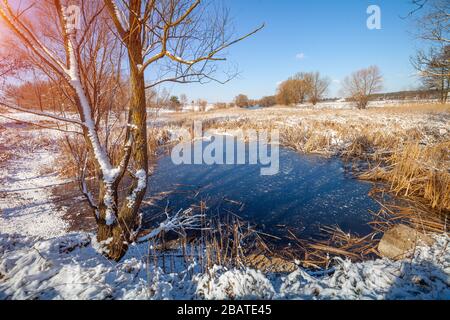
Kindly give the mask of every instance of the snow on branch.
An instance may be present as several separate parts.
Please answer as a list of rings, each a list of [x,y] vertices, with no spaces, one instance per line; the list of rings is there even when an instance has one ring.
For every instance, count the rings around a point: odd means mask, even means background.
[[[51,119],[63,122],[70,123],[82,126],[84,124],[83,123],[77,120],[58,116],[50,113],[45,112],[41,112],[39,111],[21,107],[9,104],[5,102],[0,101],[0,105],[8,109],[12,109],[13,110],[36,115],[42,117],[51,118]]]
[[[79,69],[77,57],[73,43],[74,41],[74,36],[70,35],[68,43],[68,55],[70,64],[69,75],[71,85],[75,91],[80,104],[85,127],[87,130],[89,140],[92,146],[93,152],[102,172],[103,178],[106,184],[111,184],[115,181],[119,173],[119,169],[113,168],[110,160],[105,150],[101,144],[96,129],[95,123],[92,117],[92,110],[84,89],[81,83],[79,72]]]
[[[129,209],[132,209],[135,205],[136,199],[139,193],[140,193],[146,189],[147,185],[147,175],[146,170],[142,169],[138,171],[137,171],[135,175],[135,176],[137,180],[137,185],[135,189],[134,189],[129,197],[127,197],[128,204],[127,205]]]
[[[148,234],[142,237],[137,240],[138,243],[147,241],[151,239],[155,238],[163,232],[167,232],[172,231],[181,234],[187,229],[194,230],[201,230],[201,222],[204,215],[200,214],[196,215],[191,215],[192,209],[178,211],[173,217],[170,217],[167,212],[165,212],[167,219],[163,222],[157,228],[153,230]]]
[[[13,118],[15,117],[10,117],[3,114],[0,114],[0,118],[2,118],[13,121],[19,123],[23,123],[36,127],[44,129],[57,131],[65,133],[74,134],[83,135],[81,132],[72,130],[68,130],[62,129],[58,127],[54,127],[42,125],[38,123],[35,123],[31,121],[29,121]]]
[[[114,0],[104,0],[105,5],[111,16],[114,24],[115,25],[118,32],[123,42],[127,36],[129,27],[129,23],[126,20],[125,16],[126,16],[124,11],[119,9],[116,4]]]

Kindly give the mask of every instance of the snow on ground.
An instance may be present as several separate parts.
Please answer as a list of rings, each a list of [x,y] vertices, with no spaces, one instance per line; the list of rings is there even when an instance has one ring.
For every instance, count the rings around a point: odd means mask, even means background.
[[[183,108],[183,112],[200,112],[202,109],[203,108],[199,105],[195,104],[188,104]],[[208,103],[205,107],[205,109],[204,110],[207,112],[216,109],[214,105],[215,104]]]
[[[33,147],[37,138],[35,132],[16,132],[25,143],[26,149],[18,149],[17,154],[9,160],[6,166],[0,166],[0,299],[445,299],[450,300],[450,237],[437,235],[435,245],[430,248],[420,247],[415,250],[413,258],[398,262],[389,261],[385,259],[354,264],[348,261],[338,260],[334,272],[324,275],[313,274],[301,269],[289,274],[265,274],[251,269],[228,269],[221,267],[215,267],[206,273],[201,273],[197,264],[186,265],[181,261],[177,262],[176,273],[168,273],[148,263],[148,247],[144,244],[133,246],[120,263],[111,262],[100,254],[94,236],[86,233],[65,234],[66,224],[62,217],[64,213],[51,202],[50,186],[64,182],[54,175],[42,173],[41,168],[52,164],[55,154],[53,145]],[[430,118],[405,115],[391,120],[386,115],[380,115],[380,121],[407,121],[405,125],[417,125],[419,120],[424,126]],[[362,117],[366,120],[377,121],[371,113],[361,115],[352,115],[352,119]],[[10,137],[0,131],[0,146],[9,142]],[[313,117],[332,117],[337,120],[348,121],[343,115],[319,115]],[[277,111],[253,111],[265,115],[274,112],[273,118],[278,119]],[[436,121],[434,129],[441,128],[448,119]],[[40,135],[49,136],[49,132],[42,130]],[[299,121],[304,117],[298,114]]]
[[[373,132],[378,131],[386,135],[395,135],[410,130],[419,130],[423,136],[422,142],[427,144],[436,140],[448,139],[450,132],[450,116],[448,111],[414,110],[410,111],[400,106],[397,111],[395,107],[386,109],[376,108],[361,110],[327,107],[323,108],[277,107],[253,110],[237,109],[225,109],[207,113],[191,114],[190,119],[216,123],[217,128],[235,129],[244,126],[252,128],[293,128],[300,127],[305,131],[315,131],[316,135],[331,137],[331,141],[344,146],[352,142],[355,137],[369,129]],[[335,129],[353,128],[353,130],[341,130],[337,133]]]
[[[389,100],[380,100],[370,101],[367,108],[377,108],[389,106],[399,106],[420,104],[429,103],[434,103],[438,104],[440,102],[436,99],[430,99],[426,100],[422,99],[410,99],[402,100],[393,99]],[[346,101],[345,99],[339,99],[341,100],[319,102],[314,108],[312,105],[307,103],[303,104],[299,104],[298,107],[303,108],[326,109],[355,109],[355,103]]]
[[[62,217],[64,213],[51,202],[52,194],[50,188],[63,182],[55,173],[45,174],[42,169],[52,165],[55,158],[55,151],[54,146],[41,144],[43,136],[52,137],[53,133],[45,130],[38,131],[21,131],[21,133],[13,132],[14,134],[0,133],[0,143],[6,147],[13,142],[9,139],[18,139],[12,158],[6,163],[0,164],[0,234],[7,234],[18,233],[25,236],[35,236],[47,239],[52,237],[64,235],[68,224]]]
[[[322,299],[383,299],[398,300],[405,299],[450,300],[450,254],[449,245],[450,237],[444,236],[435,238],[437,243],[432,247],[418,247],[414,253],[414,258],[402,261],[394,262],[384,259],[354,264],[348,261],[339,260],[339,265],[333,275],[320,279],[312,277],[300,269],[288,276],[282,284],[280,290],[285,298],[291,299],[306,298],[313,296]]]
[[[146,262],[151,260],[144,255],[149,249],[143,244],[132,247],[122,262],[117,263],[106,260],[97,250],[97,245],[93,236],[83,233],[76,233],[48,240],[38,240],[34,238],[15,235],[0,235],[2,246],[0,253],[0,299],[189,299],[446,299],[450,299],[450,253],[448,249],[450,238],[444,236],[436,237],[436,243],[432,248],[421,247],[417,248],[412,259],[399,262],[380,260],[354,264],[348,261],[339,260],[335,270],[331,274],[319,276],[300,269],[290,274],[273,274],[265,275],[258,271],[243,268],[229,270],[222,267],[214,267],[206,273],[200,273],[194,264],[183,268],[181,262],[176,273],[164,273],[161,269],[148,266]]]

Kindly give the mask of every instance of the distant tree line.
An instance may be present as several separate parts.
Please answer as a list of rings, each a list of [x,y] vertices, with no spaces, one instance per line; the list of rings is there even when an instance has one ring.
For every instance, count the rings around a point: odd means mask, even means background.
[[[294,105],[306,103],[310,103],[314,106],[318,103],[325,100],[331,82],[329,78],[323,76],[318,72],[300,72],[286,80],[279,85],[275,99],[267,99],[269,106],[275,103],[281,105]],[[371,96],[377,93],[382,89],[383,80],[378,66],[369,66],[371,67],[359,70],[346,77],[343,83],[341,91],[349,100],[355,102],[356,106],[360,109],[366,108]]]
[[[263,107],[270,107],[276,105],[296,105],[306,103],[310,103],[314,106],[320,102],[326,100],[326,95],[332,81],[327,77],[321,75],[320,72],[300,72],[281,83],[277,89],[276,95],[263,97],[259,100],[250,100],[246,95],[242,94],[238,95],[234,101],[237,107],[243,108],[256,105]],[[358,108],[362,109],[366,108],[371,96],[379,92],[382,88],[383,79],[380,72],[379,67],[372,66],[365,69],[359,70],[353,73],[344,80],[342,88],[342,94],[355,103]]]
[[[356,71],[344,79],[340,93],[349,101],[353,101],[358,109],[365,109],[371,100],[392,99],[404,100],[409,99],[439,99],[442,104],[447,102],[450,90],[450,2],[446,0],[410,0],[414,8],[407,17],[417,16],[417,35],[428,48],[418,50],[415,56],[411,57],[412,64],[418,72],[418,76],[421,78],[422,86],[417,90],[380,94],[383,87],[383,77],[378,66],[372,66]],[[258,105],[262,107],[270,107],[276,105],[296,105],[308,102],[314,105],[321,101],[331,100],[325,97],[331,82],[328,78],[324,77],[318,72],[300,72],[284,81],[279,85],[275,96],[268,96],[258,100],[249,100],[244,94],[236,97],[235,102],[238,107],[247,107],[251,105]]]
[[[440,99],[441,93],[435,90],[429,89],[422,89],[420,90],[400,91],[396,92],[382,93],[374,94],[370,96],[370,101],[385,100],[411,100]]]

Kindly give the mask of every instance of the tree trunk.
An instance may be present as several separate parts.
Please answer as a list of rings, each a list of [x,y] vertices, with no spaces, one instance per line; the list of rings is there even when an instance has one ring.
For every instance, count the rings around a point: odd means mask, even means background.
[[[145,172],[145,181],[148,174],[148,154],[147,131],[147,119],[146,104],[145,81],[144,74],[141,69],[143,62],[141,37],[141,24],[137,21],[137,17],[132,13],[140,11],[140,1],[136,0],[130,1],[130,26],[137,26],[132,27],[127,40],[127,44],[130,70],[130,90],[131,96],[130,101],[129,122],[132,128],[129,134],[133,135],[133,149],[130,164],[132,164],[137,171]],[[98,227],[98,241],[105,241],[107,250],[106,255],[111,259],[118,261],[124,256],[132,239],[132,235],[139,223],[139,209],[147,189],[147,182],[144,188],[139,186],[139,180],[134,180],[129,194],[125,199],[117,214],[117,220],[115,224],[110,226],[106,225],[105,221],[100,219]],[[118,182],[113,191],[117,195],[117,189],[119,184]],[[100,215],[102,218],[104,213],[100,211]]]
[[[139,209],[146,193],[147,187],[138,189],[138,192],[134,191],[139,187],[139,181],[135,180],[132,184],[130,193],[120,208],[113,213],[119,219],[112,225],[107,225],[105,218],[106,214],[106,208],[104,205],[99,207],[100,217],[98,228],[97,240],[104,243],[106,249],[105,254],[108,258],[118,261],[126,254],[129,244],[133,239],[131,239],[132,234],[137,228],[139,221]],[[132,162],[135,168],[139,171],[143,170],[147,176],[148,172],[148,155],[147,132],[147,120],[145,92],[145,83],[143,74],[137,68],[131,67],[132,71],[130,77],[131,92],[130,109],[130,122],[134,129],[130,131],[133,136],[133,142]],[[100,203],[104,204],[104,199],[106,192],[106,186],[102,185],[100,189]],[[118,184],[110,187],[115,199],[116,204],[118,198],[117,194]],[[132,201],[128,200],[131,195]]]
[[[98,223],[97,237],[97,241],[103,245],[103,254],[108,258],[112,260],[119,261],[126,254],[129,245],[128,241],[122,231],[121,225],[117,223],[111,226],[106,225],[103,220]]]
[[[101,180],[99,188],[100,193],[99,196],[99,206],[98,210],[99,214],[99,218],[97,224],[97,240],[102,246],[104,251],[104,255],[113,260],[118,261],[124,256],[128,248],[129,235],[123,232],[123,226],[116,218],[113,224],[107,221],[107,209],[105,202],[107,195],[107,187],[111,191],[114,201],[117,205],[118,196],[117,187],[116,185],[110,186],[106,186]],[[114,217],[119,217],[117,206],[113,206],[113,212]]]

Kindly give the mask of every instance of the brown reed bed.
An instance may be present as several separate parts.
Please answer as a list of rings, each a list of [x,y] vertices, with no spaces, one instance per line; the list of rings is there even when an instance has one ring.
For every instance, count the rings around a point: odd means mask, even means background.
[[[248,117],[224,122],[212,122],[212,127],[227,130],[242,128],[270,129],[279,128],[281,145],[303,153],[314,153],[329,156],[338,156],[354,164],[355,169],[362,164],[366,171],[359,178],[372,181],[382,181],[388,184],[387,190],[398,196],[407,197],[425,201],[431,209],[450,210],[450,130],[444,125],[450,122],[450,106],[435,104],[416,105],[379,108],[371,108],[355,116],[355,111],[336,111],[326,110],[319,116],[317,110],[313,118],[310,111],[297,111],[305,117],[292,124],[285,120],[292,120],[294,112],[290,109],[286,109],[287,115],[283,117],[278,115],[272,118],[266,112],[267,122],[255,116],[253,120]],[[403,117],[411,117],[416,115],[423,116],[423,121],[411,119],[402,124]],[[366,122],[373,116],[375,121]],[[323,116],[331,113],[330,119]],[[441,123],[441,127],[436,127],[436,123]],[[272,117],[275,112],[271,110]]]
[[[363,237],[345,233],[337,227],[324,227],[321,232],[324,240],[312,241],[300,239],[291,232],[288,236],[293,244],[292,248],[279,249],[271,245],[267,238],[259,236],[257,248],[241,253],[251,259],[239,259],[249,262],[251,266],[268,265],[267,259],[281,259],[281,261],[298,261],[307,268],[330,268],[335,257],[346,258],[356,262],[379,256],[377,249],[380,238],[390,228],[399,223],[406,224],[424,233],[448,233],[448,225],[450,188],[449,135],[436,127],[433,121],[444,123],[449,120],[450,106],[437,104],[368,109],[355,116],[356,111],[314,110],[300,111],[289,108],[280,108],[264,111],[263,116],[249,116],[247,112],[240,112],[238,119],[210,119],[204,123],[204,129],[224,131],[240,129],[280,129],[282,145],[302,153],[316,153],[328,156],[338,156],[351,163],[354,170],[362,168],[357,178],[382,183],[371,193],[375,196],[388,193],[394,199],[402,199],[401,203],[379,199],[383,209],[373,215],[372,227],[373,232]],[[217,252],[222,251],[215,245],[210,245]],[[416,120],[411,117],[423,117],[423,121]],[[400,122],[406,117],[411,118],[404,123]],[[222,263],[217,259],[211,259],[216,263]],[[295,121],[295,116],[302,118]]]
[[[195,262],[203,273],[214,266],[235,267],[240,268],[246,266],[250,263],[248,257],[264,250],[265,243],[255,230],[251,229],[248,224],[237,216],[231,214],[221,219],[203,219],[201,231],[193,232],[185,231],[187,232],[178,233],[176,239],[170,240],[170,235],[166,234],[162,234],[156,239],[149,244],[150,249],[150,261],[152,266],[162,267],[164,270],[174,272],[173,268],[166,269],[168,265],[166,259],[172,260],[175,258],[181,258],[186,267]]]
[[[281,238],[268,234],[260,232],[238,216],[230,212],[223,218],[217,218],[205,219],[202,223],[202,232],[181,234],[174,240],[168,242],[164,234],[152,244],[152,264],[171,270],[172,260],[181,257],[188,267],[194,260],[200,267],[204,271],[216,265],[228,267],[248,267],[255,268],[264,272],[293,272],[299,265],[305,268],[321,270],[332,268],[337,257],[357,262],[380,257],[377,248],[380,240],[385,232],[397,224],[404,224],[414,228],[425,234],[442,234],[450,231],[448,220],[449,216],[448,212],[433,210],[425,203],[409,198],[398,198],[394,193],[387,193],[383,186],[379,185],[372,190],[371,195],[380,205],[382,209],[377,212],[372,212],[373,219],[369,224],[373,231],[363,236],[346,233],[337,226],[325,226],[321,228],[320,240],[303,239],[287,228],[284,243]],[[197,206],[191,207],[198,212],[205,212],[207,206],[203,201]],[[286,239],[291,243],[287,246]]]
[[[424,234],[450,234],[450,212],[436,210],[430,209],[430,207],[417,199],[405,198],[396,201],[386,200],[387,196],[384,189],[375,188],[372,193],[375,198],[380,203],[381,209],[377,212],[372,212],[373,219],[369,224],[373,231],[367,235],[361,237],[343,232],[339,227],[323,227],[322,230],[325,240],[319,241],[310,241],[300,240],[291,233],[291,238],[297,245],[300,249],[297,254],[300,253],[300,257],[295,257],[301,261],[303,266],[311,268],[322,269],[326,269],[332,266],[333,259],[337,257],[348,259],[354,262],[360,262],[371,258],[382,257],[377,249],[380,240],[384,233],[396,225],[401,224],[411,227]],[[392,193],[389,197],[395,196]]]
[[[448,123],[450,110],[449,105],[416,105],[410,106],[375,108],[362,111],[338,110],[297,110],[293,108],[274,108],[257,113],[240,110],[232,110],[234,117],[228,117],[221,113],[187,114],[177,115],[164,126],[149,129],[149,150],[153,155],[160,146],[171,142],[168,128],[191,128],[193,120],[202,118],[204,131],[210,130],[229,131],[240,129],[263,130],[280,129],[281,145],[303,153],[315,153],[327,156],[338,156],[353,164],[354,169],[362,168],[357,178],[382,183],[382,189],[373,191],[374,195],[388,193],[395,197],[405,199],[400,205],[379,199],[383,209],[373,215],[372,227],[374,232],[362,237],[345,233],[337,227],[326,227],[322,229],[323,240],[311,241],[300,239],[291,233],[287,235],[294,245],[282,250],[271,244],[271,235],[262,235],[237,218],[233,221],[211,222],[201,235],[194,238],[180,237],[175,248],[181,249],[181,255],[186,262],[197,260],[204,269],[213,265],[234,266],[249,266],[271,271],[292,267],[292,261],[297,260],[306,268],[320,269],[332,267],[334,257],[346,258],[356,262],[380,256],[376,249],[383,233],[396,224],[404,223],[426,233],[439,233],[448,232],[448,216],[450,208],[450,149],[449,134],[441,134],[435,123]],[[176,251],[164,251],[174,247],[163,245],[159,251],[153,247],[152,259],[165,259],[169,257],[167,261],[155,261],[171,269]],[[64,163],[64,168],[71,168]],[[158,242],[165,243],[163,238]]]
[[[379,165],[359,176],[360,179],[375,181],[384,181],[388,182],[388,190],[398,196],[407,197],[415,199],[425,203],[433,209],[440,211],[450,211],[450,142],[445,142],[427,146],[423,146],[417,143],[408,144],[404,147],[395,151],[385,159],[385,165]]]
[[[74,136],[65,136],[57,141],[59,148],[59,152],[56,163],[58,164],[57,170],[62,177],[76,179],[80,174],[80,170],[84,168],[84,163],[87,156],[87,177],[94,176],[95,169],[94,164],[90,155],[86,153],[85,141],[81,135]],[[147,133],[148,137],[148,148],[149,160],[152,164],[157,157],[159,148],[165,146],[170,143],[170,136],[168,132],[165,128],[149,128]],[[122,145],[125,133],[124,128],[116,127],[109,133],[108,139],[108,152],[114,164],[123,157],[123,150]],[[101,138],[106,140],[106,137]]]

